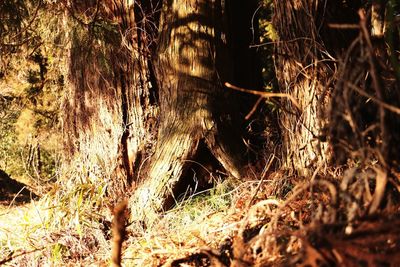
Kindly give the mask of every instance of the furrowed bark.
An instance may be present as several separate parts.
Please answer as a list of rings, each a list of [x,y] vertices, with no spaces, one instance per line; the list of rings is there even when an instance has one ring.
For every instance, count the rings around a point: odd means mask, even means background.
[[[232,53],[227,34],[227,8],[223,5],[224,1],[196,0],[164,0],[160,26],[160,33],[155,68],[158,81],[160,100],[160,125],[156,149],[149,168],[147,179],[139,187],[132,199],[132,207],[139,207],[133,213],[134,219],[152,220],[150,211],[161,211],[173,205],[176,201],[177,185],[185,178],[185,170],[195,155],[200,142],[204,141],[213,155],[230,174],[238,178],[242,176],[244,162],[245,147],[241,139],[240,123],[235,126],[238,109],[234,100],[229,97],[229,92],[223,87],[224,81],[232,81],[234,70]]]
[[[72,1],[70,11],[78,22],[73,30],[75,35],[72,39],[70,73],[71,91],[66,97],[64,124],[64,130],[69,139],[68,145],[72,154],[81,156],[89,168],[101,168],[102,173],[99,177],[110,177],[109,193],[116,198],[126,193],[136,178],[140,160],[152,153],[152,144],[154,143],[153,124],[149,121],[157,115],[157,108],[150,101],[151,87],[146,38],[139,28],[135,19],[134,6],[136,2],[132,1],[93,1],[85,3]],[[88,14],[93,11],[91,21],[85,24],[83,13]]]
[[[289,100],[283,99],[283,107],[279,116],[282,130],[284,163],[288,169],[292,169],[302,175],[310,175],[318,165],[329,161],[329,153],[325,130],[327,125],[326,112],[330,102],[330,82],[332,71],[329,65],[331,60],[319,33],[322,22],[318,20],[318,16],[324,12],[324,4],[317,1],[307,0],[299,1],[274,1],[275,10],[274,23],[279,36],[279,40],[276,45],[276,71],[281,92],[289,94],[300,103],[300,112],[295,108]]]

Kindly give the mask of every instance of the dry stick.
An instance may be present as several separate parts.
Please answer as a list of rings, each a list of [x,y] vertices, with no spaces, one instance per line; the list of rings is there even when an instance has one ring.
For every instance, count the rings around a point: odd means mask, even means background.
[[[328,26],[329,28],[338,29],[359,29],[359,25],[357,24],[343,24],[329,23]]]
[[[397,107],[386,103],[375,97],[371,95],[364,91],[360,88],[350,82],[346,82],[346,85],[361,95],[369,99],[390,111],[399,115],[400,115],[400,108]]]
[[[125,212],[127,207],[127,201],[125,200],[116,205],[116,206],[113,211],[114,215],[112,227],[112,233],[113,235],[111,257],[111,265],[109,266],[116,267],[120,267],[121,265],[122,244],[125,238],[125,224],[126,216]]]
[[[261,175],[261,180],[260,180],[258,185],[255,191],[252,195],[252,197],[249,202],[247,206],[247,210],[249,210],[259,191],[265,178],[266,178],[266,175],[270,168],[275,158],[275,155],[271,155],[266,166],[265,166]]]
[[[371,40],[367,29],[367,25],[366,18],[364,13],[361,9],[359,12],[360,20],[360,25],[362,33],[366,41],[368,49],[368,53],[367,53],[369,61],[372,80],[378,99],[384,102],[384,95],[382,87],[382,82],[378,75],[375,59],[373,55],[373,48]],[[377,209],[381,202],[384,194],[387,182],[387,171],[383,171],[379,169],[375,169],[377,175],[376,180],[376,186],[375,191],[372,202],[370,205],[369,214],[374,213]],[[388,156],[388,142],[388,135],[386,127],[386,114],[383,105],[379,105],[380,125],[381,129],[382,139],[381,153],[383,156],[384,163],[383,161],[384,167],[386,164],[386,160]]]
[[[360,27],[368,48],[368,53],[367,53],[370,66],[371,75],[373,83],[378,99],[384,102],[382,83],[378,76],[378,72],[376,68],[376,64],[375,59],[373,55],[373,48],[372,44],[367,27],[367,23],[365,15],[362,9],[359,11],[360,21]],[[387,157],[387,145],[388,135],[386,127],[385,118],[386,116],[385,111],[382,105],[379,105],[379,111],[382,140],[381,152],[385,161]],[[385,162],[382,163],[386,164]]]
[[[382,170],[378,168],[374,168],[375,171],[377,176],[376,177],[376,181],[375,190],[369,209],[369,214],[372,214],[376,212],[385,194],[386,185],[388,180],[387,173],[387,172]]]
[[[299,103],[294,99],[294,97],[288,94],[284,93],[275,93],[258,91],[254,90],[246,89],[239,87],[238,87],[227,82],[225,84],[226,87],[242,92],[249,93],[254,95],[258,95],[265,98],[274,98],[272,97],[288,98],[294,105],[298,110],[301,110]]]
[[[250,118],[254,113],[257,109],[263,98],[263,97],[260,96],[257,100],[250,112],[245,116],[245,120],[249,120]]]
[[[18,254],[14,254],[14,252],[11,252],[8,256],[1,260],[0,261],[0,265],[2,265],[13,260],[14,259],[18,257],[30,254],[44,249],[46,247],[41,247],[43,248],[39,248],[29,251],[24,251]]]

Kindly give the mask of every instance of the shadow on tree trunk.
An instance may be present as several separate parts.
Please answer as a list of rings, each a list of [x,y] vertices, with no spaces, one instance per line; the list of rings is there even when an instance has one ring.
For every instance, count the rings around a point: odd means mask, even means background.
[[[253,67],[255,59],[250,56],[249,47],[251,40],[250,28],[252,12],[252,1],[238,8],[232,1],[203,1],[164,1],[163,5],[155,68],[158,82],[160,105],[160,124],[155,152],[151,160],[145,180],[138,188],[132,199],[133,217],[152,220],[151,212],[158,212],[167,209],[177,202],[175,198],[189,181],[181,181],[188,178],[187,172],[196,161],[199,147],[208,151],[229,175],[239,178],[243,177],[244,168],[249,158],[247,149],[243,141],[244,135],[244,115],[240,113],[247,108],[249,99],[239,93],[230,91],[222,85],[227,81],[254,88],[260,84],[256,78],[260,76]],[[229,20],[239,19],[244,27],[235,29]],[[238,15],[238,10],[245,11]]]

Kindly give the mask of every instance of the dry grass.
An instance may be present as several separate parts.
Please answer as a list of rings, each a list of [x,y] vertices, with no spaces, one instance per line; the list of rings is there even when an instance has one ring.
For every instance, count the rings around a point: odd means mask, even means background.
[[[243,216],[241,207],[235,205],[240,199],[244,201],[243,195],[247,195],[251,183],[244,183],[240,184],[227,180],[217,185],[216,188],[203,192],[196,196],[191,196],[186,200],[180,203],[173,209],[165,213],[151,228],[145,229],[139,226],[132,227],[131,231],[132,237],[128,240],[127,245],[128,247],[124,259],[128,265],[135,266],[155,266],[166,263],[170,259],[175,259],[195,252],[201,247],[218,247],[219,243],[225,238],[231,236],[237,231],[239,226],[238,221]]]
[[[282,170],[268,175],[265,179],[252,181],[238,181],[230,179],[218,181],[213,189],[183,199],[171,210],[159,215],[152,225],[145,226],[140,222],[127,222],[127,237],[123,245],[122,265],[127,266],[366,266],[400,266],[400,217],[399,210],[400,176],[398,171],[385,164],[385,154],[391,155],[392,146],[398,138],[391,127],[397,126],[398,118],[388,110],[378,101],[366,101],[357,94],[368,97],[376,90],[365,77],[376,64],[368,62],[374,51],[365,46],[366,36],[361,34],[351,47],[335,73],[339,78],[332,96],[335,109],[330,115],[331,130],[330,137],[335,137],[340,152],[333,155],[345,155],[346,163],[335,168],[327,168],[324,161],[306,177],[291,174],[294,170]],[[114,156],[117,152],[122,129],[113,127],[108,135],[93,127],[97,139],[93,139],[90,134],[79,136],[81,144],[88,145],[81,148],[87,156],[76,156],[49,192],[39,200],[22,206],[0,207],[0,264],[12,266],[108,266],[111,258],[111,232],[112,210],[118,196],[111,188],[118,188],[112,176],[118,163]],[[301,41],[291,44],[296,37],[287,32],[288,45],[295,47],[288,49],[304,57],[304,47],[311,47],[298,71],[285,72],[296,76],[287,80],[294,84],[302,77],[306,88],[317,82],[317,75],[305,72],[324,62],[326,56],[316,40]],[[100,117],[108,119],[96,122],[99,128],[114,124],[122,114],[107,113],[107,103],[98,102]],[[380,81],[392,89],[387,96],[397,95],[390,68],[381,70],[387,77]],[[373,110],[370,122],[364,122],[359,114]],[[294,17],[282,12],[285,24],[292,17],[294,23],[301,23]],[[386,139],[385,132],[391,133],[393,137]],[[381,113],[381,117],[376,116],[376,108]],[[307,113],[310,121],[316,118]],[[297,125],[289,121],[290,126]]]
[[[106,201],[106,186],[107,180],[100,182],[92,179],[96,172],[92,170],[82,169],[75,165],[74,172],[65,173],[60,179],[45,196],[38,201],[33,201],[27,205],[7,208],[0,218],[1,224],[0,232],[2,246],[0,260],[6,260],[10,266],[55,266],[63,264],[73,265],[77,263],[81,264],[85,262],[89,263],[104,262],[108,260],[109,243],[106,238],[107,230],[107,222],[111,220],[111,215],[107,208]]]
[[[123,244],[122,266],[283,266],[306,265],[317,266],[321,264],[355,266],[363,261],[373,265],[391,261],[396,263],[400,243],[397,227],[388,227],[400,223],[395,201],[398,189],[388,193],[380,200],[379,209],[374,208],[376,196],[381,192],[373,188],[382,178],[381,173],[370,164],[345,170],[321,170],[306,178],[289,176],[283,172],[271,173],[265,180],[245,181],[228,180],[218,182],[215,188],[187,198],[171,210],[161,215],[153,225],[146,227],[137,222],[127,225],[127,238]],[[91,183],[89,179],[82,183],[78,183],[67,190],[56,186],[43,199],[21,206],[1,209],[0,224],[0,260],[7,266],[108,266],[111,258],[111,202],[105,193],[106,183]],[[390,175],[389,180],[399,179]]]
[[[74,181],[75,185],[69,184],[68,190],[57,185],[44,197],[39,201],[34,201],[26,205],[2,209],[0,220],[0,239],[2,244],[0,254],[0,261],[10,266],[47,266],[64,265],[71,266],[108,265],[111,255],[111,202],[105,194],[106,182],[100,185],[97,178],[93,184],[88,178],[82,183]],[[245,216],[244,212],[259,182],[255,181],[240,182],[227,179],[217,184],[215,188],[194,196],[190,196],[171,210],[162,215],[154,225],[146,229],[139,225],[131,225],[128,229],[129,238],[125,242],[122,262],[128,266],[155,266],[198,251],[199,247],[212,247],[217,248],[224,239],[234,236],[238,231],[241,219]],[[81,179],[84,174],[80,173]]]

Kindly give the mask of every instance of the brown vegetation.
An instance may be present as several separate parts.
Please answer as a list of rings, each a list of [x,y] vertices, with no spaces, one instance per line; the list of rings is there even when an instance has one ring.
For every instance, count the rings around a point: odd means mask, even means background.
[[[31,1],[9,0],[0,5],[5,20],[0,24],[1,48],[0,104],[6,109],[1,114],[3,149],[15,160],[18,154],[30,164],[23,165],[42,198],[25,197],[30,203],[14,207],[8,201],[0,210],[0,264],[30,266],[44,265],[185,266],[398,266],[400,257],[400,172],[399,168],[400,82],[398,5],[392,1],[316,1],[312,0],[274,1],[235,1],[180,0],[148,1],[42,1],[36,6]],[[44,136],[64,144],[62,167],[52,168],[42,159],[49,147]],[[10,194],[17,201],[22,195],[15,191],[17,184],[1,171],[0,201]],[[24,62],[28,79],[19,82],[18,62]],[[58,93],[63,94],[59,117],[52,101]],[[53,36],[46,31],[46,23],[61,30]],[[0,163],[20,174],[7,158]],[[51,55],[60,55],[57,70]],[[24,146],[17,151],[13,145],[17,139]],[[57,14],[63,20],[48,20],[49,15]],[[60,72],[66,81],[55,83]],[[258,44],[260,34],[266,43]],[[27,51],[32,52],[28,58],[22,56]],[[18,11],[14,20],[11,11]],[[51,179],[44,179],[47,170]]]

